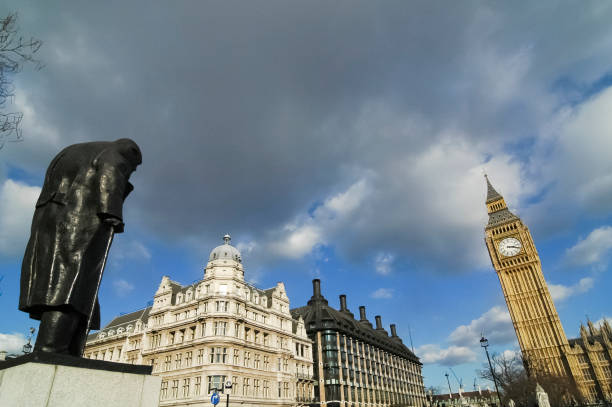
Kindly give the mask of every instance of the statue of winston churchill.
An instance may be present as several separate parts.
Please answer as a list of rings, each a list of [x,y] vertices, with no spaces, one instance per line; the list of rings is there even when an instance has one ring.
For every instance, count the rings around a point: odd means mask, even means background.
[[[129,182],[130,175],[142,161],[141,151],[136,143],[129,139],[120,139],[113,142],[91,142],[72,145],[65,148],[52,160],[47,170],[41,193],[36,205],[29,239],[22,264],[20,290],[19,309],[30,314],[31,318],[41,321],[34,351],[59,353],[77,356],[82,355],[89,329],[100,329],[100,314],[97,296],[102,275],[114,233],[122,233],[124,226],[122,212],[123,201],[134,188]]]

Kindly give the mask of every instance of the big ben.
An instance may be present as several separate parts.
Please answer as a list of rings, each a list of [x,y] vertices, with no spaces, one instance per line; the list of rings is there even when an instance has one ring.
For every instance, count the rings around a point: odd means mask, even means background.
[[[543,275],[540,259],[528,227],[523,223],[521,219],[509,210],[502,196],[494,189],[486,175],[487,195],[486,202],[489,218],[485,230],[485,241],[493,266],[497,273],[522,353],[530,374],[547,374],[559,376],[571,376],[570,369],[567,359],[569,344]]]

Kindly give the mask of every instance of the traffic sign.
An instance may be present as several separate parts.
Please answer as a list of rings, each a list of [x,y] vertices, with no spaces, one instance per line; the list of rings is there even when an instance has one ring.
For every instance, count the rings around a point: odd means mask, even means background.
[[[213,405],[217,405],[219,403],[220,399],[220,398],[217,392],[214,392],[211,397],[211,402]]]

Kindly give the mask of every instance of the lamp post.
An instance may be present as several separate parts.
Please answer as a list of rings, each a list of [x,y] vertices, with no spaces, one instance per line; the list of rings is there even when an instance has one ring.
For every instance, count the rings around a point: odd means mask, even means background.
[[[497,394],[500,405],[500,407],[503,407],[495,375],[491,362],[488,351],[488,341],[483,335],[480,340],[481,348],[482,346],[485,350],[489,365],[491,374],[492,375]]]
[[[23,347],[23,353],[27,355],[28,354],[32,352],[32,349],[31,340],[34,333],[36,331],[35,328],[31,327],[29,330],[28,341]]]

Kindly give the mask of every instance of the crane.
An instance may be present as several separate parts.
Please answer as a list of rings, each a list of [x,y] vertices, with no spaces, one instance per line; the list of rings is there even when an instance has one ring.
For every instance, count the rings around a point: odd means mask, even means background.
[[[460,389],[463,389],[462,379],[459,379],[455,372],[454,371],[450,366],[449,368],[450,370],[453,375],[458,383]]]

